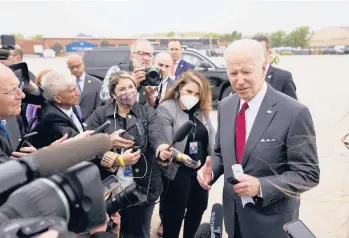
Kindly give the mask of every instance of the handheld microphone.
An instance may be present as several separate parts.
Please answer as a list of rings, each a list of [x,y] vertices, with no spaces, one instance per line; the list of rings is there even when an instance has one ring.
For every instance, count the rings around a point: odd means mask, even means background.
[[[196,233],[195,234],[194,238],[211,238],[211,225],[208,223],[204,223],[200,225]]]
[[[222,237],[222,233],[223,215],[223,207],[221,204],[217,203],[215,203],[212,208],[211,213],[210,223],[211,227],[211,231],[212,237],[216,238],[220,238]]]
[[[173,137],[173,142],[169,145],[168,150],[176,143],[182,141],[190,132],[194,124],[193,122],[189,120],[190,121],[185,122],[175,133]]]
[[[34,153],[20,159],[8,161],[0,165],[0,205],[2,205],[7,199],[10,194],[19,187],[41,177],[48,177],[61,172],[81,162],[92,160],[96,155],[104,153],[110,150],[112,146],[110,139],[106,134],[98,134],[88,137],[79,139],[42,149]]]

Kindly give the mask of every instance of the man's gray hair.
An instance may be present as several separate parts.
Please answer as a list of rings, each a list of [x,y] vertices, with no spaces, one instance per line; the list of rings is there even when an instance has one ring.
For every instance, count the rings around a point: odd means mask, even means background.
[[[145,39],[138,39],[132,43],[131,48],[131,53],[132,53],[136,52],[137,48],[137,45],[141,43],[145,43],[149,44],[152,48],[153,50],[153,47],[150,41],[149,41]]]
[[[48,100],[52,100],[54,96],[61,92],[65,90],[68,86],[76,84],[73,77],[68,72],[64,73],[55,71],[51,71],[46,74],[45,74],[41,80],[41,85],[44,91],[44,97]]]
[[[224,53],[224,58],[227,64],[227,62],[229,62],[231,56],[235,54],[246,54],[250,56],[255,59],[260,66],[264,65],[265,60],[264,55],[264,51],[261,45],[258,41],[251,39],[240,39],[242,40],[237,40],[231,43],[226,49]]]

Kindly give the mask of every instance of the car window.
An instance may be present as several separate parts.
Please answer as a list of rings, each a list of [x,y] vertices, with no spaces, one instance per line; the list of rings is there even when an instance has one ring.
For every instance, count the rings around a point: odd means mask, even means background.
[[[86,67],[110,67],[119,63],[126,63],[129,59],[129,55],[130,55],[129,51],[86,51],[84,56],[84,60]]]
[[[183,53],[182,55],[182,59],[189,63],[194,65],[195,67],[199,67],[201,62],[203,61],[203,59],[193,54]]]

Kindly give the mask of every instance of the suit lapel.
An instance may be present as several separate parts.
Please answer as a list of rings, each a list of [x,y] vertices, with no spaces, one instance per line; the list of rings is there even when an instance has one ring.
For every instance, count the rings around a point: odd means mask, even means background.
[[[222,113],[221,117],[223,120],[227,120],[228,121],[227,125],[229,126],[222,128],[222,129],[228,133],[223,133],[228,135],[226,142],[228,142],[228,147],[233,149],[229,150],[230,153],[228,158],[232,158],[232,164],[236,164],[235,144],[235,130],[236,116],[239,108],[240,102],[240,98],[235,95],[236,96],[232,95],[229,97],[231,97],[230,102],[226,104],[227,106],[232,108],[232,110],[224,110],[220,112]]]
[[[244,166],[248,160],[252,152],[258,143],[260,142],[261,138],[273,119],[277,111],[277,102],[274,98],[274,90],[268,84],[268,89],[260,107],[254,122],[247,141],[245,145],[244,152],[242,160],[242,166]]]
[[[270,65],[267,72],[265,79],[266,82],[270,83],[272,81],[274,72],[274,67],[271,65]]]
[[[79,131],[72,119],[65,113],[60,109],[56,106],[55,105],[51,105],[55,107],[58,112],[59,113],[65,117],[70,123],[70,125],[74,128],[72,129],[76,130],[78,133]],[[73,110],[74,112],[74,109]]]
[[[79,100],[79,104],[82,103],[82,102],[86,96],[92,89],[92,82],[90,78],[89,79],[89,75],[86,74],[85,77],[84,84],[84,88],[82,89],[83,91],[80,96]]]
[[[19,143],[19,139],[21,139],[21,134],[20,132],[18,123],[16,117],[12,117],[8,119],[7,118],[6,130],[7,128],[10,144],[9,146],[14,150],[15,150]]]

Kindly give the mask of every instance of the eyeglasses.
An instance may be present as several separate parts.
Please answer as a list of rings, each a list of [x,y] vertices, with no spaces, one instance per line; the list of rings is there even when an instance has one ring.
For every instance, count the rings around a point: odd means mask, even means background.
[[[14,96],[16,97],[22,94],[23,93],[22,90],[23,86],[21,84],[21,86],[16,88],[11,91],[3,93],[2,94],[10,96]]]
[[[79,64],[74,66],[68,67],[70,70],[74,70],[75,68],[78,69],[80,68],[82,64],[81,63]]]
[[[346,140],[349,135],[349,133],[345,135],[341,140],[343,143],[347,148],[348,150],[349,148],[349,142]]]
[[[152,53],[141,51],[137,51],[139,52],[133,52],[141,56],[147,56],[151,58],[152,57]]]

